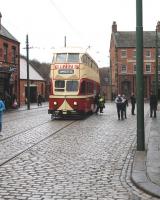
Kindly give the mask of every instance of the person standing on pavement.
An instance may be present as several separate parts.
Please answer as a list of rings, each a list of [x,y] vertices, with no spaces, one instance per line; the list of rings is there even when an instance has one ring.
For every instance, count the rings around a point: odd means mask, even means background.
[[[157,98],[155,94],[152,93],[154,92],[151,92],[150,97],[150,102],[149,100],[150,104],[150,116],[151,118],[153,114],[155,119],[156,118],[157,104]]]
[[[118,120],[121,120],[119,119],[123,120],[123,100],[120,94],[115,98],[116,107],[117,107]]]
[[[42,106],[42,97],[40,93],[37,98],[37,100],[38,106]]]
[[[133,92],[130,98],[131,102],[131,114],[134,115],[135,115],[134,111],[135,113],[135,109],[136,99],[134,94]]]
[[[122,98],[122,107],[124,114],[125,120],[127,117],[127,113],[128,101],[125,95],[123,93]]]
[[[1,136],[2,126],[2,119],[3,113],[5,109],[5,105],[0,96],[0,134]]]

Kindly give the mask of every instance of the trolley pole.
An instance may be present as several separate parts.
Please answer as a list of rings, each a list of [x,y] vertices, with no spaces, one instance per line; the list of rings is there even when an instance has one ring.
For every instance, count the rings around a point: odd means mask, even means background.
[[[28,35],[26,37],[26,53],[27,57],[26,55],[27,59],[27,109],[30,110],[30,87],[29,72],[29,48]]]
[[[64,38],[64,47],[66,47],[66,35]]]
[[[145,149],[144,122],[144,90],[143,71],[143,35],[142,16],[142,0],[136,0],[136,81],[137,107],[137,150],[140,151],[144,151]]]

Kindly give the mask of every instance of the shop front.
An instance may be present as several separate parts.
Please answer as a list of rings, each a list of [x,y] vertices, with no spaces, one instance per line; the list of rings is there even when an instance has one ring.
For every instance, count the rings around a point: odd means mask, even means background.
[[[0,95],[2,99],[3,99],[5,103],[6,109],[8,109],[12,107],[13,100],[16,98],[17,94],[17,83],[16,76],[17,78],[16,72],[16,68],[13,66],[7,67],[9,66],[0,66]]]

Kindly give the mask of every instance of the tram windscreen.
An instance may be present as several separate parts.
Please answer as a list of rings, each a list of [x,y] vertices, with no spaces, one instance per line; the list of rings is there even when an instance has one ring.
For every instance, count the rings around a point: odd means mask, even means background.
[[[66,84],[66,91],[75,92],[73,91],[78,91],[78,81],[67,81]]]
[[[68,56],[68,62],[71,63],[75,63],[79,62],[79,54],[77,53],[69,53]]]
[[[66,62],[67,54],[68,53],[57,53],[56,60],[56,62],[61,63],[62,63]]]

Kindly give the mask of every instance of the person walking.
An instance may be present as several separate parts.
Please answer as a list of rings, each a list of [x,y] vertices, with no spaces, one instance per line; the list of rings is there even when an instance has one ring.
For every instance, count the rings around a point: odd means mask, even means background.
[[[135,109],[136,99],[134,94],[133,92],[130,98],[131,102],[131,114],[134,115],[135,115],[134,111],[135,113]]]
[[[105,99],[103,95],[102,97],[99,93],[98,97],[95,98],[97,98],[96,101],[97,103],[95,104],[97,104],[96,115],[99,111],[100,109],[100,113],[103,113],[103,109],[105,106]]]
[[[103,113],[103,109],[105,108],[105,96],[103,95],[102,94],[99,98],[99,103],[100,113]]]
[[[125,95],[123,93],[122,98],[122,107],[124,114],[125,120],[127,117],[127,113],[128,101]]]
[[[117,109],[118,120],[121,120],[119,119],[123,120],[123,100],[120,94],[115,98],[115,101]]]
[[[156,118],[157,104],[157,98],[155,94],[152,93],[154,92],[151,92],[150,97],[150,102],[149,100],[150,104],[150,116],[151,118],[153,114],[155,119]]]
[[[0,96],[0,136],[3,136],[1,135],[2,127],[2,116],[5,109],[5,105]]]
[[[37,98],[37,102],[38,106],[42,106],[42,97],[40,93]]]

